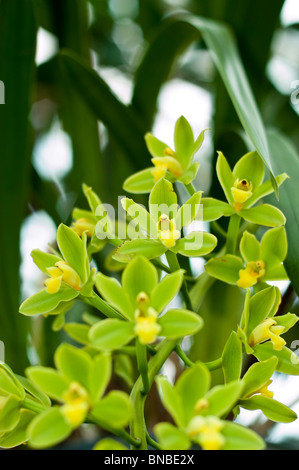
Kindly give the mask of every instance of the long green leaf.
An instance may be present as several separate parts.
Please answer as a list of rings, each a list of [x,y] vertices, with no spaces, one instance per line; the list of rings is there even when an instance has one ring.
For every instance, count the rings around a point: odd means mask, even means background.
[[[36,28],[32,0],[20,0],[16,2],[8,0],[1,0],[0,5],[0,77],[5,86],[5,104],[0,106],[0,144],[1,148],[0,171],[1,226],[0,237],[1,255],[0,278],[0,339],[5,342],[6,361],[17,371],[22,372],[24,367],[27,363],[26,347],[28,327],[28,321],[18,313],[20,292],[19,271],[20,262],[19,247],[19,237],[22,220],[25,215],[30,163],[28,118],[31,103],[36,37]]]
[[[286,217],[286,229],[288,244],[288,253],[284,264],[293,286],[299,296],[299,246],[298,242],[299,224],[299,208],[298,204],[299,196],[299,190],[298,186],[299,176],[299,156],[296,149],[288,137],[276,130],[271,130],[267,133],[274,170],[278,175],[281,169],[289,175],[289,180],[285,181],[280,190],[280,196],[279,201],[272,200],[271,202],[277,206],[282,211]]]

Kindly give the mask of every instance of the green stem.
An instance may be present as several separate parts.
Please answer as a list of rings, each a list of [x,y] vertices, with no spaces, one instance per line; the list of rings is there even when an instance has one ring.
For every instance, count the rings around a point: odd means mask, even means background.
[[[147,354],[147,349],[146,345],[141,344],[139,340],[137,338],[136,340],[136,352],[138,369],[140,374],[142,378],[143,388],[141,392],[146,395],[149,391],[148,369]]]
[[[230,220],[227,233],[226,252],[228,254],[234,254],[236,253],[239,230],[241,218],[238,214],[235,214],[230,217]]]
[[[142,392],[143,386],[141,375],[135,383],[131,393],[130,398],[132,405],[131,434],[133,439],[139,438],[141,441],[140,450],[147,450],[147,431],[144,416],[144,408],[146,397]],[[164,340],[158,345],[156,354],[150,360],[148,364],[148,371],[149,389],[152,385],[156,376],[167,359],[177,344],[179,340]],[[136,447],[133,443],[133,448],[137,448]]]
[[[196,193],[196,191],[192,183],[188,183],[190,184],[185,184],[185,188],[186,188],[190,195],[191,196]]]
[[[177,258],[177,255],[171,251],[168,250],[166,253],[166,256],[170,269],[174,272],[181,269],[180,265]],[[184,278],[181,288],[181,292],[187,309],[193,311],[192,303],[189,294],[187,284],[185,279]]]
[[[205,366],[211,371],[216,370],[220,368],[221,368],[222,364],[222,358],[221,358],[216,359],[216,360],[204,363]]]
[[[149,445],[155,449],[158,450],[162,450],[161,446],[154,440],[151,437],[148,433],[148,431],[146,434],[146,438]]]
[[[154,259],[150,261],[154,264],[157,268],[162,270],[169,274],[170,272],[171,274],[171,271],[168,266],[166,266],[163,262],[158,259]]]
[[[186,366],[190,367],[194,365],[194,362],[191,361],[182,349],[180,345],[178,345],[175,347],[175,351],[177,354],[179,356]]]
[[[119,319],[124,320],[124,317],[112,307],[108,304],[102,299],[94,292],[92,296],[93,297],[84,297],[83,300],[88,302],[89,303],[109,318],[115,318]]]
[[[217,221],[213,221],[212,220],[211,225],[217,233],[223,237],[223,238],[227,238],[227,233],[220,225]]]
[[[47,409],[48,408],[44,405],[34,400],[29,397],[25,397],[22,403],[22,407],[34,412],[39,413],[41,413]]]
[[[104,429],[114,435],[123,439],[131,445],[132,445],[136,448],[140,447],[141,443],[141,442],[138,438],[134,439],[126,430],[122,428],[120,429],[116,429],[111,426],[105,422],[100,420],[98,417],[96,417],[91,413],[87,416],[88,420],[96,424],[100,427]]]

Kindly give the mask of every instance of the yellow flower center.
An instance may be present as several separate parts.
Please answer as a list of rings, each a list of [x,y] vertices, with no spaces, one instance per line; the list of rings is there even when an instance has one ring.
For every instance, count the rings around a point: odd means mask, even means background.
[[[46,288],[48,293],[57,293],[61,287],[61,283],[64,282],[74,289],[79,291],[82,287],[80,278],[76,271],[64,261],[59,261],[52,267],[47,268],[50,278],[45,281]]]
[[[237,285],[245,289],[251,287],[257,283],[265,274],[265,262],[262,260],[257,260],[259,261],[251,262],[247,263],[246,268],[239,271],[239,280],[237,281]]]
[[[135,319],[136,323],[134,329],[137,336],[142,344],[148,344],[154,342],[161,330],[161,326],[157,322],[158,314],[150,305],[150,300],[148,296],[145,292],[140,292],[136,298],[137,308],[135,312]]]
[[[219,418],[211,416],[206,417],[200,416],[195,416],[190,422],[187,431],[189,436],[193,441],[201,446],[203,450],[218,450],[222,448],[225,443],[225,439],[221,432],[223,428],[224,424]]]
[[[249,337],[249,344],[251,347],[269,340],[271,341],[275,350],[281,350],[286,343],[280,336],[284,331],[284,326],[278,325],[276,321],[272,318],[267,318],[255,328],[252,332]]]
[[[183,169],[180,163],[175,157],[174,152],[170,149],[165,149],[164,153],[166,155],[163,157],[156,157],[152,159],[152,163],[153,163],[155,168],[153,168],[152,173],[154,177],[155,183],[160,179],[165,176],[166,172],[168,171],[172,174],[177,178],[181,177],[183,173]]]
[[[63,399],[65,403],[61,408],[61,411],[66,420],[73,426],[76,427],[80,425],[84,420],[88,412],[90,406],[88,393],[80,384],[76,382],[72,382],[67,392],[63,395]]]
[[[161,241],[167,248],[172,248],[180,237],[180,231],[176,229],[176,225],[174,219],[170,220],[168,216],[166,214],[162,214],[159,218],[158,227],[158,234]]]
[[[244,204],[249,198],[252,194],[252,183],[245,179],[241,180],[237,179],[234,184],[234,185],[231,189],[234,201],[234,208],[238,211],[242,209]]]
[[[90,219],[86,218],[80,218],[73,222],[72,226],[71,228],[81,237],[84,232],[86,232],[86,235],[91,238],[93,234],[95,229],[95,225]]]

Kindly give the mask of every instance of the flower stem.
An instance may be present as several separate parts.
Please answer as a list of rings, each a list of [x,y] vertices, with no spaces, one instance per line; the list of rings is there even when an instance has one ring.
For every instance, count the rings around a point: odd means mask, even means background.
[[[136,447],[133,443],[133,448],[138,448],[141,450],[147,450],[147,431],[144,416],[144,408],[146,397],[146,395],[142,393],[143,386],[142,377],[140,376],[135,383],[131,393],[130,398],[132,405],[132,416],[130,429],[132,438],[134,439],[139,438],[141,442],[140,447]],[[149,390],[161,368],[177,344],[179,340],[164,340],[157,346],[157,352],[150,360],[148,364],[148,370]]]
[[[93,295],[90,297],[84,297],[84,301],[86,301],[89,303],[109,318],[117,318],[123,320],[124,320],[124,317],[112,307],[108,304],[102,299],[94,292],[93,291]]]
[[[170,269],[174,272],[181,269],[180,265],[177,258],[177,255],[171,251],[168,250],[166,253],[166,256]],[[193,311],[192,303],[189,294],[187,284],[185,279],[184,278],[181,288],[181,292],[187,309]]]
[[[222,365],[222,359],[221,357],[217,359],[216,360],[204,363],[205,366],[211,371],[219,369]]]
[[[239,234],[239,230],[241,218],[238,214],[235,214],[230,217],[230,219],[227,233],[226,252],[228,254],[236,254],[238,236]]]
[[[147,354],[147,349],[146,345],[141,344],[139,340],[137,338],[136,341],[136,352],[138,369],[140,374],[142,378],[143,388],[141,391],[143,394],[147,394],[149,391],[148,369]]]
[[[190,367],[194,365],[194,362],[191,361],[182,349],[180,345],[178,345],[175,347],[175,351],[177,354],[179,356],[186,366]]]
[[[196,191],[192,183],[188,183],[190,184],[185,184],[185,188],[186,188],[190,195],[191,197],[194,193],[195,194]]]

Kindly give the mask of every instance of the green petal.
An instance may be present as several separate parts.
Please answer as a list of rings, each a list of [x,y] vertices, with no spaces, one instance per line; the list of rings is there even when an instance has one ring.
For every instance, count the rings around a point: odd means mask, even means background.
[[[132,261],[128,264],[123,272],[122,277],[122,285],[129,297],[133,306],[137,305],[136,304],[136,299],[137,295],[141,292],[145,292],[149,297],[151,293],[158,284],[158,276],[157,271],[153,264],[145,258],[138,256]]]
[[[240,246],[240,251],[243,258],[246,262],[257,261],[261,259],[264,260],[263,256],[261,255],[261,251],[260,244],[254,235],[246,231],[245,231],[241,239]]]
[[[62,260],[62,258],[58,256],[49,253],[45,253],[38,249],[34,249],[31,253],[32,258],[34,262],[41,271],[48,275],[49,275],[47,268],[55,266],[56,263]]]
[[[231,188],[233,187],[235,180],[232,172],[227,161],[222,152],[218,152],[218,157],[216,167],[217,176],[228,202],[233,206],[234,202],[233,196],[232,195]]]
[[[159,376],[156,378],[156,382],[159,395],[164,407],[169,413],[172,417],[178,426],[184,426],[186,423],[186,418],[183,411],[182,403],[182,399],[177,390],[169,383],[168,379],[164,376]]]
[[[150,192],[154,186],[154,178],[152,172],[154,167],[150,167],[140,171],[132,175],[126,179],[123,185],[123,189],[129,193],[138,194],[150,193]]]
[[[245,267],[241,258],[234,255],[226,255],[218,258],[211,258],[205,265],[205,270],[212,276],[224,282],[231,284],[236,284],[239,278],[239,271]]]
[[[113,259],[123,263],[127,263],[133,260],[137,256],[143,256],[148,259],[152,259],[160,256],[166,252],[166,248],[160,241],[151,239],[143,239],[139,239],[129,240],[124,242],[116,251],[113,256]]]
[[[154,238],[158,236],[157,225],[147,210],[142,206],[136,203],[132,199],[126,198],[122,198],[121,203],[123,208],[134,221],[145,233],[150,235]]]
[[[77,272],[81,279],[83,283],[86,282],[89,273],[87,271],[87,260],[88,258],[86,248],[83,237],[81,238],[70,228],[63,224],[60,224],[57,231],[57,242],[61,253],[68,264]]]
[[[93,407],[92,411],[92,415],[100,419],[101,423],[107,423],[108,426],[117,429],[127,426],[130,419],[131,413],[131,404],[128,396],[125,392],[121,391],[116,391],[114,390],[109,393]]]
[[[102,439],[96,443],[92,450],[104,451],[107,450],[117,450],[124,451],[129,449],[122,444],[122,443],[115,440],[111,438],[106,438]]]
[[[90,377],[90,381],[89,388],[91,397],[93,402],[97,401],[103,396],[106,389],[110,381],[112,372],[112,366],[111,355],[105,352],[98,355],[94,358],[91,370]]]
[[[194,152],[194,137],[192,129],[190,125],[184,116],[181,116],[176,122],[175,126],[174,135],[175,152],[177,157],[183,168],[187,168],[193,156]]]
[[[234,178],[240,180],[245,179],[252,183],[253,187],[254,188],[258,187],[263,181],[264,177],[264,164],[261,158],[255,150],[246,154],[237,162],[233,170],[233,174]]]
[[[154,157],[160,157],[164,156],[164,150],[169,146],[154,136],[150,133],[146,133],[145,138],[146,145],[148,149],[150,154]]]
[[[13,395],[12,396],[7,397],[4,403],[5,404],[1,404],[0,415],[0,434],[4,433],[9,432],[14,429],[17,425],[20,419],[20,414],[19,410],[20,410],[21,403],[20,399]]]
[[[70,337],[79,343],[83,344],[84,345],[88,345],[89,343],[89,338],[88,336],[90,328],[89,326],[83,324],[73,323],[67,323],[64,325],[64,329]]]
[[[47,395],[51,398],[58,401],[62,401],[62,397],[69,387],[70,381],[59,372],[54,369],[49,367],[38,366],[34,366],[26,369],[26,374],[29,379],[39,388]]]
[[[73,429],[71,425],[66,422],[59,409],[54,407],[47,410],[41,414],[37,415],[31,422],[28,429],[29,445],[34,448],[41,449],[53,446],[65,440],[71,433]]]
[[[220,217],[225,216],[230,216],[235,213],[235,211],[230,205],[225,202],[212,198],[202,198],[201,202],[203,206],[203,221],[211,221],[218,220]]]
[[[110,351],[118,349],[123,346],[129,342],[135,337],[134,328],[133,324],[131,322],[123,321],[115,319],[106,319],[99,322],[92,326],[89,333],[89,337],[91,341],[92,346],[97,349],[104,351]]]
[[[200,191],[193,194],[187,202],[181,206],[177,213],[175,220],[176,226],[178,230],[189,225],[195,218],[199,214],[200,210],[200,203],[201,199],[202,191]]]
[[[20,313],[21,313],[27,316],[43,314],[50,314],[57,306],[63,302],[68,302],[79,296],[79,292],[74,289],[70,287],[60,288],[60,289],[57,293],[53,294],[48,293],[45,289],[38,292],[27,299],[22,303],[19,309]]]
[[[90,373],[92,366],[92,360],[88,353],[72,345],[66,343],[62,343],[58,348],[55,353],[54,360],[56,366],[59,371],[70,381],[76,381],[83,385],[88,391],[89,383],[89,379]]]
[[[92,189],[92,187],[90,187],[87,185],[83,183],[82,187],[83,191],[84,194],[86,198],[92,213],[93,214],[95,214],[98,206],[103,204],[102,203],[102,202],[98,196]]]
[[[257,201],[274,192],[274,190],[273,185],[271,180],[268,180],[253,190],[253,194],[252,195],[244,204],[244,208],[250,207],[256,203]],[[278,188],[288,177],[289,176],[285,173],[282,174],[275,177],[275,178]]]
[[[176,218],[177,208],[177,197],[172,184],[164,178],[162,178],[156,183],[151,192],[149,198],[149,207],[150,213],[154,220],[158,223],[159,218],[162,214],[166,214],[170,219]]]
[[[213,251],[217,244],[217,238],[213,235],[209,233],[205,232],[197,231],[193,231],[183,238],[178,240],[175,246],[172,250],[173,251],[187,257],[203,256]]]
[[[181,397],[182,401],[183,410],[186,417],[187,422],[191,419],[194,412],[195,405],[200,398],[204,397],[208,390],[210,386],[211,378],[210,374],[207,368],[201,363],[199,362],[185,370],[179,377],[175,384],[175,388]]]
[[[188,450],[191,446],[191,442],[187,434],[182,430],[169,423],[162,423],[157,424],[154,428],[154,432],[157,437],[158,441],[161,446],[163,450]]]
[[[247,330],[248,335],[253,331],[255,327],[259,325],[264,319],[268,317],[272,317],[276,313],[278,306],[280,302],[280,293],[278,288],[272,285],[271,287],[264,289],[256,294],[250,299],[249,308],[249,316]]]
[[[187,310],[181,309],[171,309],[159,318],[159,324],[162,328],[160,335],[172,339],[178,338],[197,333],[203,326],[203,320],[199,315]]]
[[[275,207],[271,205],[267,204],[263,204],[263,205],[248,209],[244,209],[238,212],[239,215],[243,217],[247,221],[258,225],[262,225],[270,227],[274,227],[284,225],[286,221],[285,217],[281,211]]]
[[[240,340],[234,330],[229,337],[225,345],[222,356],[222,366],[225,382],[226,383],[239,379],[241,374],[242,366],[242,345]]]
[[[267,270],[281,264],[285,259],[287,255],[287,248],[288,250],[286,232],[284,227],[278,227],[269,230],[264,234],[261,240],[261,257],[266,263],[266,268]]]
[[[221,450],[261,450],[265,448],[265,444],[262,438],[256,433],[250,429],[235,423],[225,421],[225,425],[221,432],[224,437],[226,441]]]
[[[184,270],[179,270],[175,272],[167,275],[157,284],[157,285],[153,290],[151,294],[151,306],[159,313],[163,311],[165,307],[169,304],[179,291],[183,281]]]
[[[256,395],[248,399],[240,401],[240,405],[244,408],[250,410],[261,410],[266,417],[272,421],[276,422],[287,423],[292,422],[297,419],[297,414],[285,405],[269,397]]]
[[[209,415],[220,417],[226,415],[234,406],[241,395],[244,386],[243,382],[239,380],[236,380],[224,385],[218,385],[214,387],[207,393],[205,397],[208,402],[208,406],[201,411],[201,414],[205,416],[211,416]]]
[[[260,389],[264,385],[265,385],[272,376],[275,371],[278,362],[277,358],[273,357],[265,361],[255,363],[249,368],[243,377],[244,382],[243,397],[246,397]]]
[[[295,352],[290,349],[286,347],[279,351],[274,350],[273,346],[271,342],[265,342],[265,343],[257,345],[253,348],[253,353],[256,358],[260,361],[264,361],[272,357],[275,357],[279,360],[275,371],[291,375],[299,375],[299,361],[298,357]]]
[[[5,433],[0,439],[0,448],[11,449],[16,447],[24,443],[28,440],[27,433],[27,429],[29,424],[35,415],[36,414],[28,410],[22,409],[20,412],[20,418],[17,425],[15,426],[13,430],[8,433]]]
[[[134,309],[129,297],[127,293],[123,287],[119,284],[117,280],[111,277],[106,276],[99,272],[96,276],[96,280],[95,284],[97,289],[103,298],[112,306],[117,310],[125,316],[123,317],[132,319],[134,316]]]

